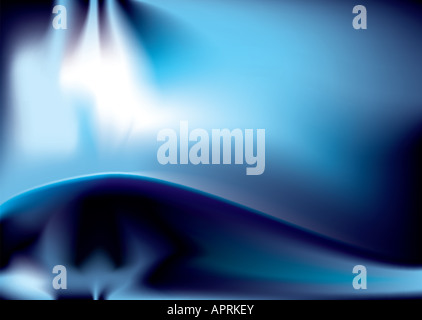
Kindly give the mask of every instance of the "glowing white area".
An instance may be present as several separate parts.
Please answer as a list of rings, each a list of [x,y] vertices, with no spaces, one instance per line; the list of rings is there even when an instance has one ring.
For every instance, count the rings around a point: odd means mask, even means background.
[[[0,291],[6,294],[13,299],[24,299],[49,300],[53,298],[47,288],[51,288],[50,278],[45,274],[39,271],[33,266],[22,260],[15,260],[10,268],[4,272],[1,273],[0,278]]]
[[[120,15],[119,8],[112,2],[107,2],[107,18],[110,28],[107,44],[100,44],[98,22],[98,1],[91,1],[87,22],[85,26],[83,38],[74,54],[66,58],[61,68],[60,75],[60,83],[63,88],[71,91],[72,95],[86,95],[92,100],[96,125],[98,126],[100,145],[121,145],[122,140],[138,136],[144,130],[162,126],[163,121],[170,116],[168,110],[160,110],[152,88],[148,82],[148,66],[146,57],[138,54],[135,65],[135,59],[131,59],[131,49],[127,37],[129,31]]]
[[[66,34],[61,34],[54,30],[49,32],[42,40],[36,43],[29,43],[18,47],[14,56],[11,67],[11,86],[13,110],[11,139],[13,143],[10,144],[15,152],[19,155],[34,157],[67,156],[73,153],[77,146],[77,130],[78,125],[75,114],[68,101],[63,95],[57,82],[60,65],[64,49],[64,45],[67,39]]]

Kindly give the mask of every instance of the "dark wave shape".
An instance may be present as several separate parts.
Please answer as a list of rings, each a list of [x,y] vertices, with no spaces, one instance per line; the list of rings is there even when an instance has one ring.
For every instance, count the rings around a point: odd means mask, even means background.
[[[385,258],[300,229],[264,215],[202,193],[155,180],[125,175],[102,175],[76,179],[57,183],[22,194],[3,204],[0,223],[0,274],[9,269],[15,256],[24,257],[34,265],[47,271],[57,264],[61,264],[80,273],[88,273],[86,265],[100,252],[105,258],[98,266],[106,261],[113,272],[138,265],[130,280],[133,290],[150,290],[174,293],[207,294],[261,298],[333,296],[334,292],[326,288],[327,283],[350,285],[350,270],[336,265],[343,263],[384,260]],[[75,292],[70,290],[55,293],[57,298],[91,297],[92,289],[88,286]],[[99,280],[104,282],[99,297],[107,297],[115,288],[111,285],[107,286],[107,274]]]

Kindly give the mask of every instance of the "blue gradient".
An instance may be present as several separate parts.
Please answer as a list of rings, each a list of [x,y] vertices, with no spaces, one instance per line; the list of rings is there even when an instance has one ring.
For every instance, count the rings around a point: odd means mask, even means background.
[[[78,184],[77,194],[83,193],[83,184],[97,179],[107,179],[107,173],[121,173],[123,179],[139,179],[163,184],[230,205],[229,213],[238,210],[268,220],[268,224],[284,224],[307,235],[297,243],[281,233],[268,234],[249,225],[227,230],[219,237],[211,226],[195,237],[193,229],[179,227],[179,232],[192,235],[191,241],[209,253],[188,263],[201,270],[199,286],[186,291],[173,279],[164,279],[164,289],[133,285],[133,279],[148,270],[138,259],[136,247],[141,246],[152,262],[161,252],[152,253],[136,234],[122,236],[132,260],[120,268],[113,267],[108,256],[100,252],[87,259],[86,267],[69,267],[76,295],[98,298],[107,294],[109,298],[304,298],[403,297],[421,294],[422,238],[421,197],[422,122],[422,8],[416,2],[368,1],[368,30],[353,30],[352,1],[228,1],[149,0],[137,1],[90,1],[85,6],[82,2],[56,0],[67,7],[69,30],[38,27],[39,21],[23,18],[4,51],[7,71],[3,71],[1,119],[5,132],[0,151],[0,223],[14,218],[14,209],[31,198],[37,211],[20,222],[39,229],[38,249],[31,250],[28,257],[0,269],[1,296],[8,297],[56,298],[55,292],[42,286],[51,276],[49,268],[56,263],[62,244],[75,251],[74,243],[62,243],[61,232],[71,232],[63,226],[57,230],[37,222],[47,223],[55,215],[40,208],[69,196],[65,188]],[[245,166],[205,165],[160,165],[157,160],[157,133],[164,128],[178,129],[182,120],[188,120],[190,128],[266,129],[266,170],[262,176],[245,176]],[[357,264],[367,265],[372,290],[351,293],[351,268]],[[234,289],[207,287],[208,272],[220,282],[231,280]],[[25,293],[12,291],[20,277],[36,279]],[[341,246],[334,249],[310,243],[309,234]],[[202,219],[200,199],[197,219]],[[180,222],[169,218],[177,229]],[[185,206],[192,210],[190,200],[186,200]],[[50,2],[45,10],[52,11]]]

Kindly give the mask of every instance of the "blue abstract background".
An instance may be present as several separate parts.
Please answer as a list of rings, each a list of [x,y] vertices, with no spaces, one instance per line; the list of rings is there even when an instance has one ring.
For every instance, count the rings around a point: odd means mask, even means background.
[[[364,1],[368,12],[368,30],[355,30],[352,26],[352,1],[215,0],[75,1],[25,1],[1,3],[0,180],[0,296],[6,299],[102,298],[107,299],[197,299],[222,298],[282,299],[301,298],[396,298],[421,297],[422,288],[422,36],[422,6],[415,1]],[[243,165],[160,165],[156,160],[158,130],[175,128],[184,120],[193,128],[266,129],[266,170],[261,176],[247,176]],[[57,291],[51,287],[53,265],[66,265],[69,275],[69,290]],[[66,6],[68,30],[57,30],[52,27],[52,7],[57,4]],[[353,290],[353,266],[366,265],[368,272],[368,290]]]

